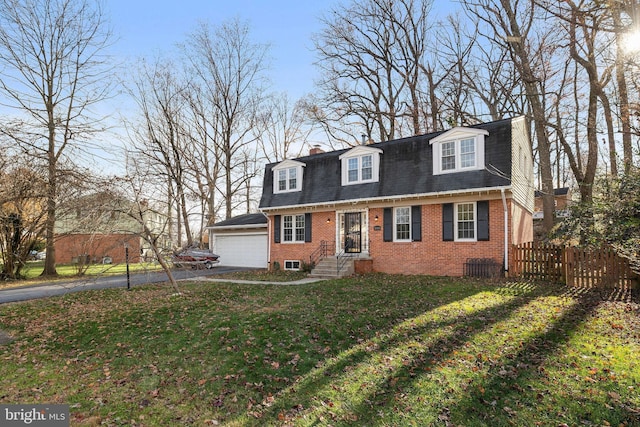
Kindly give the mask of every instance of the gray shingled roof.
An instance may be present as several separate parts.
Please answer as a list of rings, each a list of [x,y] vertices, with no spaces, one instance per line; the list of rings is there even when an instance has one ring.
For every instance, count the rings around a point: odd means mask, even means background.
[[[554,196],[558,196],[567,195],[570,189],[567,187],[564,187],[560,188],[555,188],[554,191]],[[542,193],[543,194],[541,190],[535,190],[534,195],[536,197],[542,197]]]
[[[305,164],[302,187],[302,191],[273,194],[273,176],[272,169],[277,163],[268,164],[265,170],[260,208],[329,203],[339,201],[391,197],[406,195],[451,192],[467,189],[510,186],[511,164],[511,118],[469,127],[486,130],[490,133],[485,140],[485,170],[471,171],[433,176],[432,145],[428,141],[444,132],[439,132],[373,144],[368,146],[381,149],[379,182],[342,186],[339,156],[349,150],[342,150],[308,156],[295,159]]]
[[[267,224],[267,218],[261,213],[254,213],[252,214],[247,214],[241,215],[225,220],[213,224],[210,228],[223,227],[230,227],[253,226],[263,226]]]

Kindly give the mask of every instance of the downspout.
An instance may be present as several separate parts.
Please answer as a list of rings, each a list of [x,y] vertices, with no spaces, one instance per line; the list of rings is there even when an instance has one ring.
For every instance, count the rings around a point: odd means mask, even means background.
[[[501,193],[503,205],[504,217],[504,264],[505,276],[508,275],[509,265],[509,254],[508,221],[508,210],[505,192],[505,188],[501,188]]]
[[[268,214],[262,211],[261,212],[265,217],[267,220],[267,247],[268,255],[267,259],[268,267],[268,271],[271,271],[271,225],[270,223]]]

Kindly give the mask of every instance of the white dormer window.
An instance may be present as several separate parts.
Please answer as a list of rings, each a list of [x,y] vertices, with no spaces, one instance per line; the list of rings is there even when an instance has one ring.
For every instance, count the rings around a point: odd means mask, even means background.
[[[373,182],[379,182],[379,174],[380,154],[383,152],[380,149],[366,146],[358,146],[348,151],[340,156],[341,164],[342,185],[350,185]]]
[[[302,191],[303,168],[305,165],[304,163],[292,160],[285,160],[274,167],[273,171],[274,193],[281,193],[298,191]]]
[[[297,168],[293,167],[292,168],[284,169],[278,171],[278,191],[291,191],[297,189]]]
[[[456,127],[432,139],[430,143],[433,147],[433,171],[434,175],[464,171],[484,169],[484,137],[489,134],[486,130],[460,127]]]

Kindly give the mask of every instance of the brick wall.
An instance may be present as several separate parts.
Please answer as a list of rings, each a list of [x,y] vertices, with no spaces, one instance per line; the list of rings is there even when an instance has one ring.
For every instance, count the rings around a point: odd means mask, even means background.
[[[130,262],[140,262],[140,239],[137,235],[125,234],[71,234],[72,235],[58,235],[55,242],[56,262],[64,264],[73,262],[75,258],[81,255],[88,254],[91,261],[101,263],[103,257],[108,256],[112,258],[113,263],[125,263],[125,243],[129,244],[129,258]]]
[[[531,219],[531,214],[526,211],[523,207],[516,203],[512,203],[511,208],[512,222],[514,230],[511,243],[516,245],[533,241],[534,237],[533,222]]]
[[[312,242],[306,243],[274,243],[273,228],[273,216],[269,217],[270,224],[269,229],[271,234],[267,237],[270,239],[270,265],[272,269],[276,261],[283,270],[285,260],[299,260],[309,264],[309,256],[319,247],[322,240],[333,243],[335,239],[336,216],[334,211],[329,212],[317,212],[312,214]],[[292,215],[304,213],[304,212],[291,213]],[[330,222],[326,222],[328,218]]]
[[[383,242],[383,230],[371,231],[371,253],[374,271],[401,274],[423,274],[439,276],[461,276],[464,272],[464,264],[468,258],[491,258],[502,265],[503,260],[504,242],[503,208],[501,200],[491,200],[489,206],[490,229],[489,234],[491,240],[479,242],[455,242],[442,240],[442,205],[422,205],[422,242]],[[370,216],[378,215],[381,219],[383,215],[383,209],[371,209]]]
[[[460,276],[464,274],[464,265],[468,258],[490,258],[502,266],[504,259],[504,216],[502,199],[489,200],[489,216],[490,220],[489,241],[465,242],[442,241],[442,204],[422,205],[421,213],[422,219],[422,242],[383,242],[383,207],[369,209],[369,231],[370,255],[373,260],[372,271],[402,274],[423,274],[439,276]],[[313,213],[312,218],[313,224],[312,243],[297,244],[273,243],[273,235],[268,236],[271,242],[271,266],[276,261],[284,267],[284,260],[300,260],[308,263],[310,254],[319,246],[321,241],[335,242],[336,214],[332,212]],[[526,239],[532,232],[531,217],[529,213],[511,200],[507,200],[509,212],[509,248],[513,242],[513,232],[519,236],[515,239]],[[512,224],[518,228],[512,230]],[[273,215],[268,219],[273,222]],[[329,217],[331,222],[327,223]]]

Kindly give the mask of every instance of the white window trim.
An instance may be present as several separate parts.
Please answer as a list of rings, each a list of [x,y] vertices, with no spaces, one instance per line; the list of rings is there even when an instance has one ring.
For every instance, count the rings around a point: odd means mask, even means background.
[[[412,242],[412,210],[410,206],[400,206],[398,207],[394,207],[393,212],[393,242]],[[409,235],[408,239],[398,239],[397,234],[397,209],[409,209]]]
[[[303,169],[306,165],[304,163],[292,160],[284,160],[284,161],[275,166],[272,170],[273,174],[273,193],[276,194],[282,193],[297,192],[302,190],[303,180]],[[279,173],[283,170],[287,171],[287,185],[285,190],[279,190]],[[290,188],[289,186],[289,169],[296,169],[296,188]]]
[[[459,242],[477,242],[478,230],[478,221],[477,206],[477,202],[460,202],[454,204],[454,241]],[[474,225],[474,238],[460,238],[458,233],[459,229],[458,210],[459,205],[462,205],[471,204],[473,205]]]
[[[306,227],[305,220],[305,214],[292,214],[290,215],[282,215],[281,224],[281,243],[286,244],[298,244],[305,243],[306,234],[305,225]],[[292,228],[291,226],[292,234],[292,240],[289,241],[285,240],[285,217],[292,217]],[[296,236],[296,231],[299,227],[296,227],[296,216],[303,216],[303,224],[302,228],[303,232],[303,236],[302,240],[296,240],[297,234]]]
[[[377,148],[366,146],[357,146],[338,157],[341,161],[341,176],[342,186],[353,185],[368,183],[379,182],[380,155],[382,154],[382,150]],[[371,156],[371,163],[372,175],[371,179],[362,180],[362,157],[366,156]],[[358,179],[355,181],[349,181],[348,166],[350,159],[358,159]]]
[[[432,146],[433,160],[433,174],[437,175],[485,169],[485,138],[488,134],[487,130],[460,127],[456,127],[430,140]],[[461,167],[461,141],[474,138],[475,160],[475,165],[471,167]],[[444,143],[455,142],[455,169],[442,170],[442,148]]]

